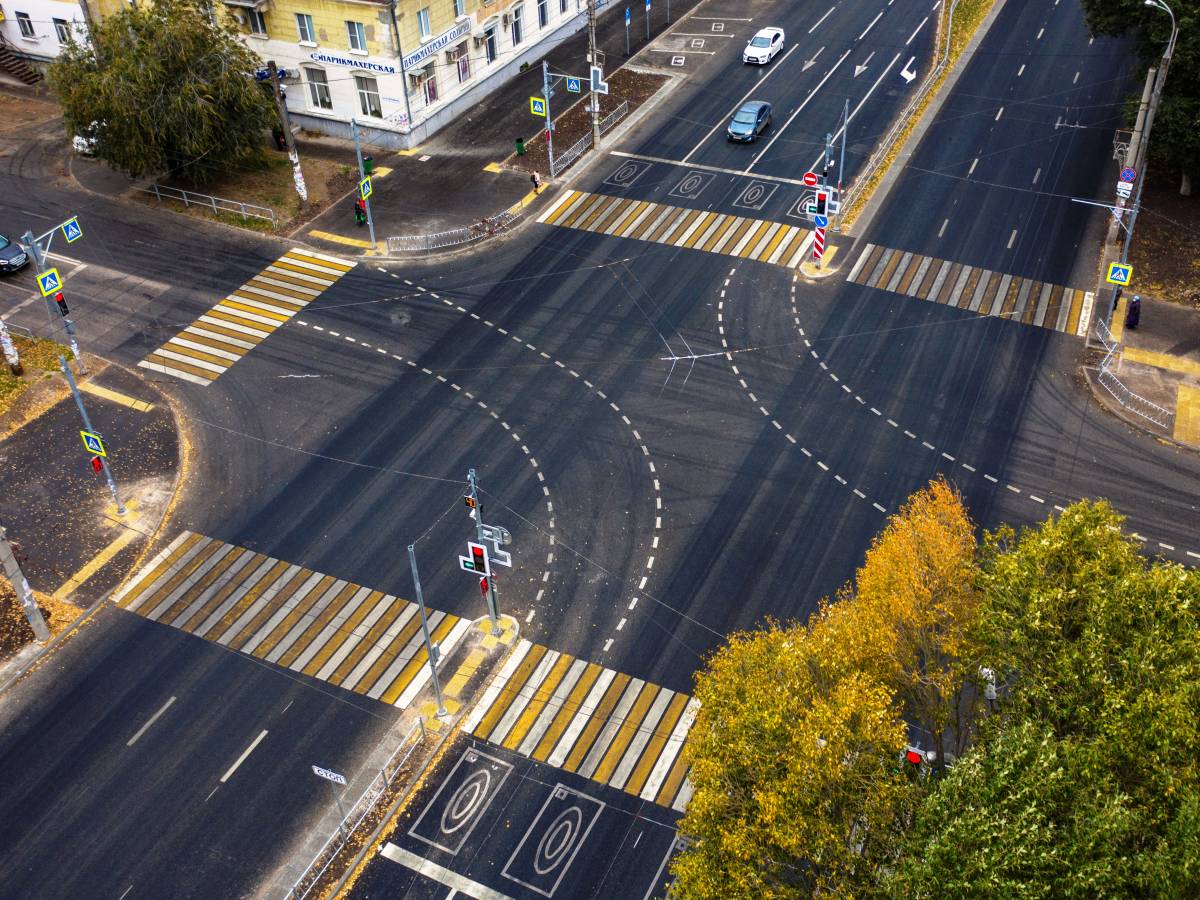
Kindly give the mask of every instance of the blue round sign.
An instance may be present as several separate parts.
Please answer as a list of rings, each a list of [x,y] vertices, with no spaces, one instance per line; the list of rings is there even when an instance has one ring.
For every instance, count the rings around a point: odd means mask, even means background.
[[[828,217],[823,215],[814,215],[814,225],[818,228],[827,228],[829,223]]]
[[[1136,178],[1136,170],[1130,167],[1126,167],[1122,169],[1119,177],[1122,182],[1129,183],[1133,183]]]

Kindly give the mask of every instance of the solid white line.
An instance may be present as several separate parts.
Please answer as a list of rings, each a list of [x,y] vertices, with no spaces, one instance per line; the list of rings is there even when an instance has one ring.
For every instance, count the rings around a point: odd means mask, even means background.
[[[704,136],[692,150],[683,158],[682,162],[686,163],[714,133],[726,123],[728,119],[761,85],[769,77],[781,70],[783,61],[799,47],[794,44],[780,59],[778,63],[756,81],[750,90],[743,95],[729,112],[718,121]]]
[[[697,170],[739,176],[743,176],[749,174],[748,170],[740,170],[695,163],[685,163],[684,161],[614,150],[609,155],[621,158],[627,158],[676,166],[686,166]],[[756,179],[800,186],[804,186],[802,179],[794,179],[755,173]]]
[[[381,856],[477,900],[511,900],[507,896],[489,887],[402,848],[389,841],[380,851]]]
[[[857,40],[861,41],[882,16],[884,11],[880,11],[875,18],[871,21],[863,32],[859,36]]]
[[[821,23],[834,11],[835,7],[831,7],[808,31],[808,34],[812,34]]]
[[[225,784],[228,780],[257,746],[267,735],[268,731],[264,729],[238,758],[219,780],[221,784]]]
[[[874,91],[890,71],[901,55],[898,52],[889,64],[880,74],[875,82],[851,112],[843,126],[838,129],[834,137],[835,142],[839,136],[840,137],[849,121],[853,121],[858,113]],[[810,165],[809,169],[815,171],[821,160],[820,156]],[[767,176],[755,176],[764,178]]]
[[[176,696],[171,696],[158,711],[154,713],[132,737],[127,742],[127,747],[131,747],[177,699]]]
[[[839,59],[829,70],[817,85],[780,128],[776,130],[775,134],[762,150],[758,153],[747,167],[745,171],[749,172],[778,139],[807,105],[820,91],[824,85],[850,53],[852,49],[847,49]]]
[[[928,16],[926,16],[913,32],[905,43],[905,46],[908,46],[921,30],[928,20]]]

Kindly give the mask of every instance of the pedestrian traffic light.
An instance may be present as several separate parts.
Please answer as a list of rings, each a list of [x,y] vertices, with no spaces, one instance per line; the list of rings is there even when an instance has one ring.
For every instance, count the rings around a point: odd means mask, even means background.
[[[815,212],[818,215],[824,216],[828,214],[828,203],[829,195],[827,191],[817,191],[816,195]]]
[[[481,544],[473,542],[468,542],[469,565],[472,571],[485,576],[490,575],[490,568],[488,555],[485,547]]]
[[[489,581],[487,577],[480,578],[480,589],[483,596],[487,596],[489,589]]]
[[[103,464],[101,459],[98,455],[91,458],[91,466],[95,473],[100,473],[103,469]]]
[[[61,315],[65,318],[69,315],[68,307],[64,297],[63,292],[60,291],[56,293],[54,298]]]

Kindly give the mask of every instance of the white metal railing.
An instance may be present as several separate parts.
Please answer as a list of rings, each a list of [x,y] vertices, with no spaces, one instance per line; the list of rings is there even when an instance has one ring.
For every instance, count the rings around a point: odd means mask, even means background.
[[[1172,415],[1170,411],[1135,393],[1123,384],[1112,370],[1112,364],[1119,356],[1121,344],[1115,340],[1102,315],[1096,318],[1096,334],[1106,351],[1099,368],[1097,379],[1122,407],[1164,428],[1168,427]]]
[[[601,120],[599,124],[599,133],[602,136],[620,121],[629,111],[628,101],[623,101],[620,105]]]
[[[422,722],[417,720],[392,755],[339,823],[336,830],[325,843],[285,896],[285,900],[304,900],[321,882],[329,868],[355,832],[372,811],[409,760],[413,752],[424,743],[426,733]],[[413,741],[414,735],[418,735],[418,740]]]
[[[585,152],[591,147],[592,137],[590,129],[581,139],[565,151],[557,155],[551,167],[551,174],[554,178],[571,165]]]
[[[187,207],[195,206],[208,208],[215,212],[233,213],[244,217],[262,219],[270,222],[273,230],[278,224],[276,212],[271,208],[166,186],[152,182],[146,186],[138,186],[138,190],[155,196],[160,202],[165,199],[181,202]]]

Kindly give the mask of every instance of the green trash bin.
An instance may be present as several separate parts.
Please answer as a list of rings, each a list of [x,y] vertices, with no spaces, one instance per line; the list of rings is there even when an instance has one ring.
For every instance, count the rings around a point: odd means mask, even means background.
[[[373,174],[374,168],[374,160],[372,155],[364,155],[363,162],[364,173],[369,176],[369,175]]]
[[[518,137],[515,141],[517,155],[524,155],[526,151],[525,148],[525,143],[523,137]]]

